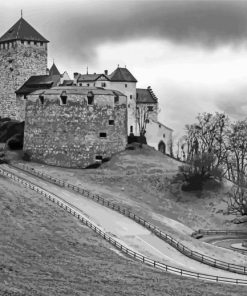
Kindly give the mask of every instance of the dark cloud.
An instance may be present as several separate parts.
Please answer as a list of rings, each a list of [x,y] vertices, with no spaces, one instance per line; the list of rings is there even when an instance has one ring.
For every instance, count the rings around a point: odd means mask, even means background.
[[[213,48],[225,44],[235,45],[246,42],[247,36],[247,2],[243,1],[176,1],[91,1],[91,5],[84,2],[66,7],[66,12],[62,6],[53,19],[48,22],[54,30],[50,34],[50,40],[60,43],[65,42],[70,46],[71,55],[74,50],[86,57],[90,57],[93,47],[108,41],[113,41],[118,42],[128,40],[137,40],[143,38],[165,39],[180,44]]]
[[[243,119],[247,117],[247,103],[246,99],[247,87],[243,87],[233,92],[222,94],[219,96],[218,100],[215,101],[216,106],[221,110],[230,115],[233,119],[238,120]]]
[[[28,1],[21,0],[17,3],[20,8],[24,8],[24,16],[36,27],[41,28],[41,32],[51,41],[51,48],[55,49],[57,53],[61,52],[61,54],[66,52],[72,56],[88,59],[92,56],[95,56],[95,47],[104,42],[110,41],[119,42],[129,40],[137,40],[143,38],[148,38],[163,39],[182,44],[192,46],[200,46],[210,48],[214,48],[223,44],[230,44],[234,45],[246,42],[247,36],[247,2],[236,0],[229,1],[219,0],[196,1],[174,0],[159,1],[155,0],[149,1],[134,0],[130,1],[122,0],[115,1],[99,0],[77,1],[73,0],[67,1],[44,1],[36,3]],[[2,8],[0,12],[0,16],[5,27],[7,18],[13,18],[13,7],[9,8],[7,4],[1,4]]]

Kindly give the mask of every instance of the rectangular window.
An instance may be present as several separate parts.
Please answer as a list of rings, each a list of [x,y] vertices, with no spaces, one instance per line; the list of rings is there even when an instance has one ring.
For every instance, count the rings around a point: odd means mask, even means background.
[[[102,132],[99,134],[100,138],[106,138],[107,136],[108,135],[104,132]]]
[[[114,125],[114,120],[109,120],[109,125]]]
[[[115,104],[119,103],[119,97],[117,96],[114,97],[114,102]]]
[[[102,82],[101,85],[102,87],[106,87],[106,83],[104,82]]]
[[[127,88],[127,84],[125,84],[125,88]]]
[[[130,99],[134,98],[132,97],[134,96],[130,95]]]
[[[148,111],[153,111],[153,106],[148,106]]]
[[[96,160],[101,160],[102,162],[103,158],[101,155],[98,155],[96,156],[95,157]]]

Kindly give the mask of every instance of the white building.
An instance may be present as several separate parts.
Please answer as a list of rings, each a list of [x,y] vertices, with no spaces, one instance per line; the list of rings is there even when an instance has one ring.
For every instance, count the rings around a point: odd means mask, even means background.
[[[148,144],[158,150],[165,154],[165,153],[170,154],[170,147],[172,139],[172,134],[173,130],[158,121],[158,100],[150,86],[146,89],[136,87],[137,80],[130,72],[127,68],[119,67],[109,75],[107,70],[100,74],[95,73],[93,74],[86,74],[74,73],[74,84],[81,86],[90,87],[92,86],[119,91],[124,94],[127,98],[128,114],[127,118],[128,124],[128,134],[132,133],[135,135],[139,136],[140,134],[137,116],[137,109],[140,108],[147,110],[146,131],[146,139]]]

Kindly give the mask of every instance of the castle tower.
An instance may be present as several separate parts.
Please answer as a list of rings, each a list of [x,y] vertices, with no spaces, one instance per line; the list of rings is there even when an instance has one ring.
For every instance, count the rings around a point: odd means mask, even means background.
[[[50,42],[42,36],[28,23],[21,17],[0,39],[0,117],[9,117],[15,119],[19,118],[18,112],[19,106],[16,97],[15,91],[22,86],[25,81],[32,75],[45,75],[47,67],[47,43]]]

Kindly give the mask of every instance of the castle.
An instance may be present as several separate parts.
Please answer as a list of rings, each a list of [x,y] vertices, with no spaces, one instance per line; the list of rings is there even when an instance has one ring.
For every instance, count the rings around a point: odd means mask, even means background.
[[[101,161],[109,157],[114,153],[123,150],[127,143],[127,135],[139,135],[144,129],[148,144],[165,153],[169,152],[168,148],[171,142],[172,130],[158,122],[158,100],[150,87],[146,89],[135,88],[137,81],[127,68],[117,67],[110,75],[106,69],[103,73],[85,74],[75,73],[72,80],[65,71],[62,75],[53,62],[51,69],[47,69],[47,61],[48,41],[21,17],[0,39],[0,116],[25,121],[24,142],[24,151],[30,155],[31,159],[49,164],[67,167],[86,167],[97,161]]]

